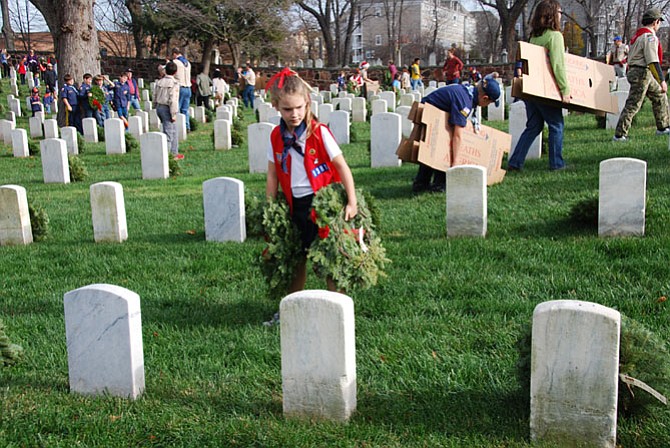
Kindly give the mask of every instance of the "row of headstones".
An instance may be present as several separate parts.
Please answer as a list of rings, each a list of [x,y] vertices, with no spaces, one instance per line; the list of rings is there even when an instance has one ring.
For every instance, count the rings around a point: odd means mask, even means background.
[[[410,135],[412,123],[407,117],[410,107],[402,106],[397,109],[398,113],[388,112],[380,112],[371,117],[371,167],[375,168],[384,167],[398,167],[401,163],[396,154],[396,150],[401,141],[403,135]],[[249,173],[267,173],[267,149],[270,144],[270,136],[272,131],[278,123],[262,122],[250,124],[247,128],[248,138]],[[350,113],[343,110],[328,112],[327,123],[337,143],[341,145],[350,143]]]
[[[646,161],[630,158],[613,158],[600,162],[598,225],[598,235],[603,237],[616,236],[643,236],[645,228],[646,190]],[[472,165],[460,165],[446,171],[446,211],[447,237],[463,236],[485,237],[487,230],[487,202],[486,171],[484,167]]]
[[[646,181],[646,162],[629,158],[613,158],[600,163],[598,232],[599,236],[643,236],[645,227]],[[468,236],[483,237],[487,231],[487,202],[486,169],[481,166],[463,165],[450,168],[446,173],[446,221],[448,237]],[[244,184],[240,180],[224,177],[219,177],[203,182],[203,195],[206,241],[229,241],[243,242],[246,238]],[[95,241],[123,241],[128,238],[122,186],[114,182],[101,182],[90,186]],[[0,245],[15,244],[27,244],[33,241],[25,189],[19,186],[7,185],[0,188]],[[161,133],[147,133],[141,139],[142,174],[144,179],[167,178],[169,173],[166,136]],[[49,139],[41,142],[41,150],[45,182],[69,183],[69,175],[65,143],[62,139]]]
[[[541,303],[534,309],[531,356],[530,428],[532,440],[614,447],[616,437],[616,416],[618,385],[619,341],[621,318],[617,311],[597,304],[582,301],[561,300]],[[280,301],[281,363],[283,410],[285,416],[346,422],[357,408],[355,321],[353,300],[345,295],[329,291],[310,290],[291,294]],[[64,294],[64,312],[70,392],[97,395],[107,394],[136,400],[145,390],[145,373],[140,298],[135,292],[115,285],[93,284]]]

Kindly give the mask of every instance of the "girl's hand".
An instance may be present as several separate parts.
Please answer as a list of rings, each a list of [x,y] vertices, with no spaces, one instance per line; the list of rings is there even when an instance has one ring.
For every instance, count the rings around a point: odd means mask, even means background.
[[[354,204],[348,203],[345,208],[345,221],[349,221],[349,220],[354,218],[357,214],[357,204]]]

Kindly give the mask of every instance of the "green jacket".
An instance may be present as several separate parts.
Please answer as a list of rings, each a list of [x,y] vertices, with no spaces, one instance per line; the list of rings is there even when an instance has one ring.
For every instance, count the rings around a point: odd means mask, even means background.
[[[555,78],[560,91],[564,96],[569,95],[570,89],[567,80],[564,57],[565,49],[563,36],[560,32],[551,30],[546,30],[540,37],[531,37],[530,43],[544,47],[548,50],[550,63]]]

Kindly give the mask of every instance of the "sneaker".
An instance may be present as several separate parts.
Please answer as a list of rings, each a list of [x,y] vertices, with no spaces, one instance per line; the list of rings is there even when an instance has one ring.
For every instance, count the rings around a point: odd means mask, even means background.
[[[430,191],[434,193],[444,193],[446,190],[446,185],[440,184],[434,184],[430,186]]]
[[[280,319],[278,311],[277,313],[275,313],[269,321],[267,321],[263,322],[263,325],[268,327],[275,326],[280,324]]]
[[[656,130],[656,135],[670,135],[670,127],[666,127],[665,129],[661,130]]]
[[[507,167],[507,171],[510,172],[520,172],[521,170],[521,168],[514,166],[508,165]]]
[[[182,154],[178,154],[174,156],[175,161],[176,160],[180,160],[184,159],[184,155]]]
[[[625,136],[619,136],[615,135],[612,140],[616,142],[624,142],[628,140],[629,139]]]

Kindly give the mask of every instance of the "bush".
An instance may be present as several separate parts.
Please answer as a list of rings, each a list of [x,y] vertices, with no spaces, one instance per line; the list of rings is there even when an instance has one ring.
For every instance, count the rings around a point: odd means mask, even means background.
[[[68,161],[70,174],[70,178],[71,182],[76,182],[83,181],[88,175],[88,173],[84,163],[80,158],[74,155],[70,154],[68,156]]]
[[[578,225],[597,229],[598,221],[599,200],[597,195],[588,197],[577,202],[570,208],[569,217],[570,221]]]
[[[131,134],[127,132],[126,131],[125,136],[126,152],[130,153],[130,152],[134,151],[139,150],[139,143],[135,137]]]
[[[0,366],[6,366],[11,365],[16,363],[22,355],[23,351],[22,347],[16,344],[12,344],[9,339],[5,332],[4,327],[2,320],[0,320]]]
[[[77,133],[77,145],[79,154],[83,154],[86,150],[86,142],[82,134]]]
[[[245,140],[244,127],[241,120],[233,120],[233,125],[231,131],[231,145],[239,146],[243,144]]]
[[[34,241],[41,241],[47,238],[49,231],[49,218],[45,210],[41,207],[29,204],[29,215],[31,224],[31,228]]]
[[[181,175],[181,166],[178,160],[174,159],[174,157],[170,156],[168,160],[169,160],[169,176],[172,177],[176,177],[180,175]]]
[[[198,121],[193,118],[195,117],[189,116],[189,119],[190,129],[192,132],[197,131],[200,123],[196,122]]]
[[[267,202],[263,194],[248,194],[245,199],[246,230],[249,236],[261,236],[264,234],[263,225],[263,219],[264,209]]]
[[[205,109],[205,114],[206,122],[209,123],[213,123],[215,120],[215,113],[213,110],[209,109]]]
[[[100,142],[104,142],[105,140],[105,133],[104,126],[98,126],[98,141]]]
[[[40,147],[39,142],[34,140],[30,138],[28,138],[28,143],[29,155],[32,156],[38,156],[40,153]]]

